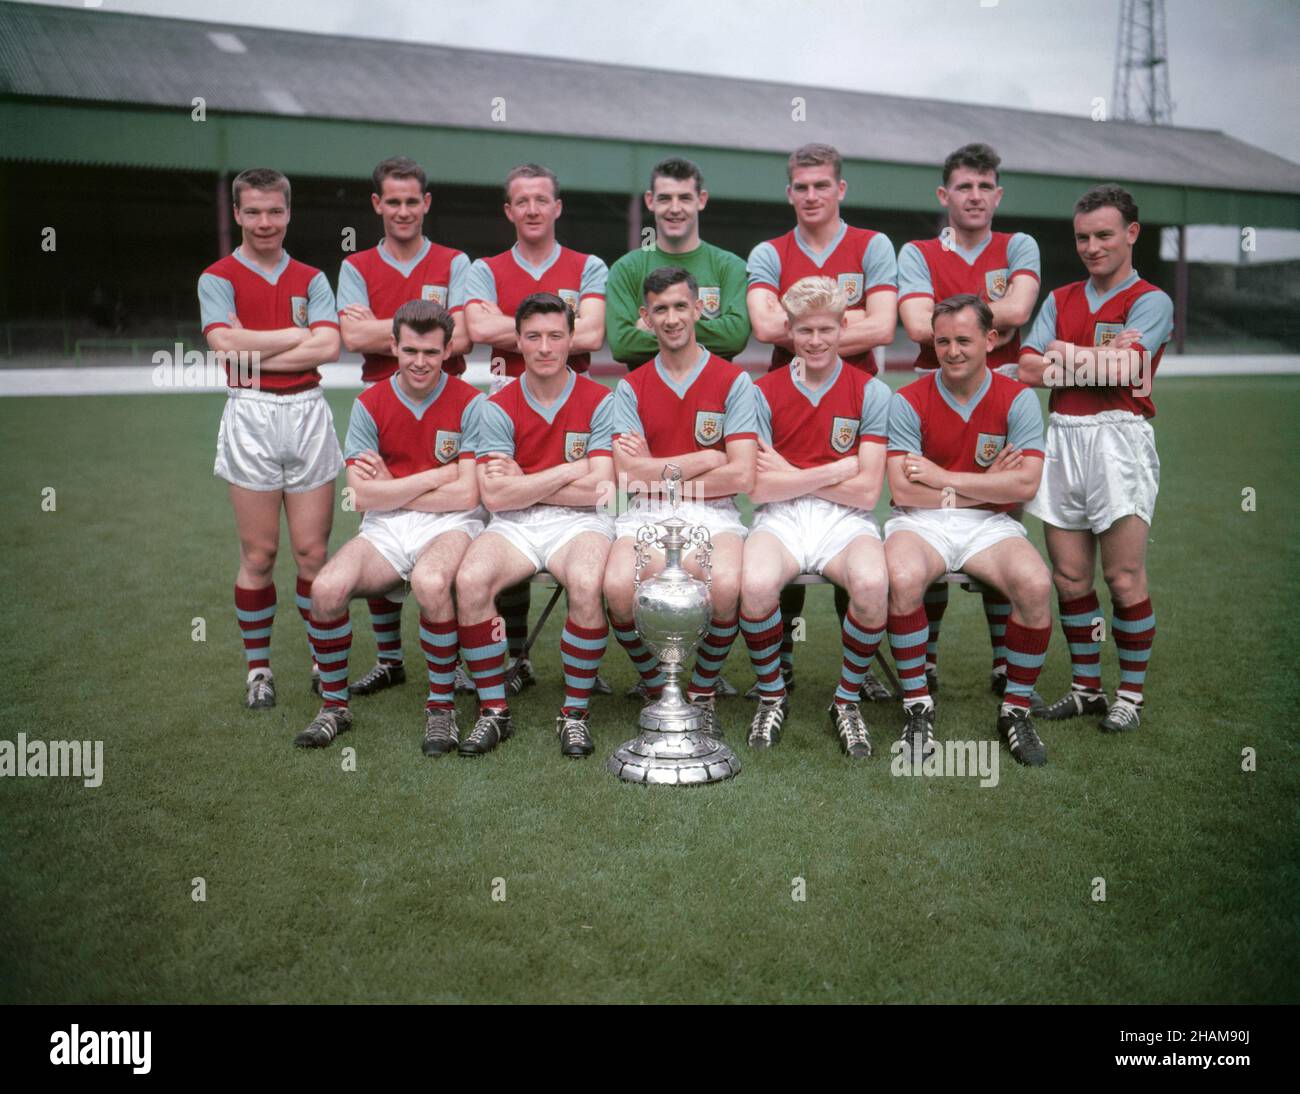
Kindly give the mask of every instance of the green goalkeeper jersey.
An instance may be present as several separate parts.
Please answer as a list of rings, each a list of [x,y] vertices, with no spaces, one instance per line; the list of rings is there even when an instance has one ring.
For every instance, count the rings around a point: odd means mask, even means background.
[[[606,287],[606,329],[612,356],[631,370],[654,357],[659,350],[654,336],[636,326],[642,301],[642,284],[649,273],[662,266],[677,266],[685,269],[696,278],[703,307],[702,318],[696,323],[696,336],[699,343],[712,352],[729,360],[741,352],[748,342],[750,329],[746,300],[747,275],[745,262],[737,255],[702,241],[695,250],[677,255],[657,249],[632,251],[616,261],[610,270]]]

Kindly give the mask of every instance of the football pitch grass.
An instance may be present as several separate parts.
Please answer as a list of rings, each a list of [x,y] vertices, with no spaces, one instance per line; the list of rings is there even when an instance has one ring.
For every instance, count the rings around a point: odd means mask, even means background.
[[[1158,626],[1144,724],[1134,735],[1106,736],[1092,719],[1040,724],[1050,763],[1027,771],[1001,750],[999,780],[893,776],[889,748],[901,725],[899,705],[865,706],[877,753],[865,764],[842,758],[825,713],[840,657],[829,588],[811,588],[787,735],[776,750],[756,754],[743,747],[751,706],[740,698],[719,703],[720,719],[745,768],[732,782],[696,790],[624,786],[603,768],[610,751],[633,734],[638,706],[620,695],[634,680],[628,659],[612,641],[603,671],[616,693],[592,702],[597,756],[580,763],[560,758],[553,727],[559,696],[558,609],[534,651],[540,684],[515,703],[516,737],[484,760],[421,756],[423,677],[413,602],[403,612],[408,684],[354,704],[355,729],[326,751],[301,751],[290,744],[315,711],[304,626],[294,610],[292,552],[282,536],[272,660],[280,698],[273,711],[244,711],[242,655],[231,603],[237,544],[224,486],[210,475],[221,395],[0,399],[8,467],[3,521],[5,694],[0,739],[103,740],[103,785],[90,789],[74,778],[0,778],[0,1000],[17,1001],[1247,1002],[1300,1000],[1296,636],[1297,570],[1296,429],[1300,379],[1171,379],[1156,388],[1163,481],[1148,562]],[[989,646],[979,598],[954,588],[942,635],[939,738],[994,738],[995,701],[988,691]],[[1039,689],[1051,701],[1069,685],[1066,647],[1057,625]],[[354,602],[353,678],[375,660],[367,608]],[[753,679],[740,641],[725,674],[743,693]],[[337,429],[344,430],[353,392],[330,392]],[[332,550],[356,530],[357,514],[337,513]],[[1103,644],[1104,678],[1112,692],[1119,673],[1112,643]],[[472,723],[472,700],[459,699],[461,729]],[[43,488],[55,487],[56,510],[42,510]],[[206,620],[206,641],[191,640],[196,617]],[[1255,512],[1242,511],[1244,488],[1255,489]]]

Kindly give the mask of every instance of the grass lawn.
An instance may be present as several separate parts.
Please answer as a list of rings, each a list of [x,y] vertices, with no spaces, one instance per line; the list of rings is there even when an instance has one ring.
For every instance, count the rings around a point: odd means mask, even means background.
[[[221,396],[0,399],[0,430],[5,439],[3,646],[8,675],[0,738],[103,739],[104,783],[93,790],[70,778],[0,778],[0,1000],[23,1001],[1235,1002],[1300,1000],[1296,634],[1300,534],[1294,483],[1300,379],[1173,379],[1158,385],[1156,427],[1164,474],[1149,560],[1158,629],[1145,723],[1137,734],[1109,738],[1091,720],[1039,725],[1050,754],[1046,769],[1020,770],[1003,750],[998,786],[981,790],[976,779],[892,777],[887,747],[901,725],[898,705],[867,709],[878,756],[863,765],[842,758],[824,713],[840,657],[829,588],[811,589],[792,716],[780,748],[755,755],[742,746],[751,706],[735,699],[718,708],[745,770],[731,783],[692,791],[626,786],[604,771],[603,758],[633,733],[637,705],[618,697],[634,680],[629,661],[613,642],[603,670],[617,694],[593,703],[594,760],[562,761],[552,728],[559,695],[557,617],[536,648],[540,685],[515,704],[518,736],[483,761],[422,758],[422,665],[405,687],[355,702],[356,729],[328,751],[297,751],[290,741],[316,711],[286,532],[277,571],[280,608],[272,642],[280,705],[267,713],[242,710],[243,661],[231,602],[237,543],[223,485],[210,475]],[[987,689],[988,643],[979,598],[954,589],[942,637],[939,737],[993,737],[996,707]],[[1069,685],[1066,647],[1057,629],[1039,689],[1050,701]],[[354,675],[374,663],[368,613],[354,604]],[[743,691],[753,680],[740,642],[726,674]],[[419,658],[413,604],[403,613],[407,658]],[[357,514],[338,513],[333,548],[356,531]],[[335,391],[330,399],[342,433],[352,395]],[[1107,643],[1103,671],[1112,689],[1119,672]],[[1256,749],[1257,771],[1242,771],[1242,748]],[[194,617],[206,619],[207,641],[191,641]],[[1257,511],[1242,512],[1243,488],[1255,488]],[[46,486],[57,489],[55,512],[40,507]],[[344,770],[342,746],[355,748],[356,771]],[[192,900],[193,878],[205,879],[206,901]],[[1106,902],[1093,901],[1094,878],[1105,878]]]

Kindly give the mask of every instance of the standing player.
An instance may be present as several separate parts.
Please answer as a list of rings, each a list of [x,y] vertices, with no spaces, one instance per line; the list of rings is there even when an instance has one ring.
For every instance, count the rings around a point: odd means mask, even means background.
[[[844,752],[855,759],[871,756],[871,738],[859,710],[863,678],[884,634],[887,603],[886,565],[879,529],[871,513],[882,487],[891,392],[883,381],[847,364],[836,351],[844,332],[843,317],[848,304],[842,285],[828,277],[807,277],[796,282],[780,300],[789,318],[791,347],[803,363],[802,369],[781,368],[768,373],[756,385],[759,446],[756,481],[750,500],[761,504],[744,547],[740,621],[758,682],[759,701],[749,735],[750,747],[768,747],[777,743],[788,704],[778,653],[781,631],[780,590],[801,572],[818,573],[847,591],[849,603],[841,625],[842,669],[829,712]]]
[[[612,356],[632,371],[653,358],[660,348],[653,331],[644,318],[643,285],[648,275],[662,267],[671,266],[687,270],[699,286],[700,312],[694,331],[697,344],[729,361],[745,348],[751,331],[745,305],[746,270],[740,257],[700,240],[699,217],[709,201],[698,166],[684,159],[668,158],[655,165],[643,202],[655,218],[655,246],[631,251],[615,262],[609,273],[607,330]]]
[[[1139,727],[1146,671],[1156,630],[1145,565],[1147,541],[1159,484],[1159,462],[1149,419],[1155,415],[1150,386],[1174,322],[1171,298],[1133,270],[1132,252],[1140,231],[1137,205],[1129,192],[1113,184],[1094,187],[1081,197],[1074,208],[1075,247],[1090,277],[1056,290],[1046,299],[1020,353],[1020,378],[1050,387],[1047,472],[1040,492],[1027,509],[1044,521],[1062,625],[1071,651],[1072,690],[1044,713],[1049,720],[1105,712],[1100,728],[1113,733]],[[1100,677],[1100,648],[1093,630],[1100,616],[1094,581],[1097,549],[1113,606],[1112,629],[1120,660],[1120,684],[1109,710]],[[1075,371],[1076,355],[1105,348],[1111,364]]]
[[[408,582],[421,608],[420,633],[430,679],[422,752],[438,756],[456,747],[458,737],[453,700],[458,638],[451,591],[457,565],[485,521],[474,473],[473,425],[484,396],[469,384],[442,371],[441,363],[455,327],[451,316],[436,301],[414,300],[401,305],[391,323],[391,351],[398,363],[398,373],[362,392],[353,405],[346,443],[348,481],[363,517],[359,533],[330,560],[313,584],[310,634],[321,673],[323,706],[294,742],[301,747],[325,747],[352,725],[347,678],[351,633],[348,605],[353,596],[377,597]]]
[[[588,371],[591,354],[604,343],[606,265],[599,257],[574,251],[557,243],[555,225],[562,212],[557,176],[548,168],[531,162],[511,169],[505,180],[505,215],[516,230],[516,243],[507,252],[473,262],[469,273],[465,317],[472,341],[492,346],[494,381],[521,376],[525,366],[514,321],[522,300],[534,293],[547,292],[560,296],[574,313],[575,323],[567,366],[578,374]],[[496,604],[503,618],[511,661],[510,690],[516,694],[535,682],[530,661],[521,655],[527,639],[531,586],[526,582],[502,591]],[[608,686],[598,679],[595,691],[608,694]]]
[[[240,542],[240,561],[234,592],[236,613],[244,644],[247,668],[245,706],[255,710],[275,705],[275,689],[269,661],[270,639],[276,605],[274,566],[279,544],[281,507],[285,510],[296,567],[299,610],[305,620],[310,586],[325,560],[332,523],[335,480],[343,464],[329,406],[320,391],[318,365],[337,360],[339,345],[334,299],[324,273],[292,259],[282,247],[290,218],[290,183],[281,172],[261,167],[240,173],[233,182],[234,217],[243,234],[240,246],[205,270],[198,283],[202,328],[210,348],[220,353],[255,353],[253,374],[228,368],[230,389],[219,432],[214,474],[227,481]]]
[[[905,243],[898,257],[900,315],[907,334],[920,348],[914,367],[919,372],[938,369],[930,320],[936,302],[964,292],[976,295],[990,305],[998,340],[987,364],[1014,378],[1019,351],[1019,330],[1031,317],[1038,295],[1041,272],[1039,247],[1029,234],[992,231],[992,220],[1004,193],[999,181],[1000,156],[987,144],[973,142],[950,153],[943,166],[943,184],[936,190],[939,203],[947,213],[947,224],[939,237]],[[1006,598],[987,586],[981,595],[993,653],[991,686],[996,695],[1004,693],[1006,682],[1005,623],[1011,607]],[[941,581],[926,592],[925,603],[929,627],[926,670],[931,693],[938,691],[937,660],[941,624],[949,600],[949,584]],[[1041,700],[1034,696],[1036,710],[1042,707]]]
[[[492,610],[496,593],[546,568],[567,591],[568,612],[560,642],[566,693],[556,725],[562,756],[588,757],[595,750],[587,722],[588,703],[609,636],[601,598],[603,576],[615,525],[607,507],[614,485],[611,437],[613,395],[606,387],[566,367],[575,325],[572,308],[557,294],[542,292],[527,296],[514,310],[517,339],[527,369],[521,378],[494,394],[482,410],[477,437],[478,474],[483,500],[493,516],[487,531],[469,548],[456,578],[461,640],[478,691],[479,717],[472,733],[460,743],[461,755],[482,755],[513,734],[505,687],[506,641]]]
[[[339,270],[338,301],[342,341],[348,350],[363,353],[362,380],[365,386],[388,380],[397,370],[397,359],[393,356],[391,320],[401,305],[411,300],[432,300],[445,308],[453,319],[453,330],[440,371],[459,376],[466,370],[464,355],[471,349],[463,311],[470,259],[461,252],[426,239],[421,229],[432,202],[423,168],[407,157],[393,157],[378,164],[373,173],[372,209],[382,220],[385,235],[375,247],[346,257]],[[401,633],[401,606],[379,594],[368,601],[378,654],[376,666],[351,685],[351,695],[364,697],[405,681]]]
[[[965,293],[937,303],[933,312],[933,340],[940,367],[898,391],[891,402],[887,470],[895,511],[886,526],[885,550],[889,573],[889,640],[903,691],[906,721],[902,739],[914,757],[934,750],[934,707],[924,669],[928,626],[923,604],[924,591],[947,571],[960,569],[1005,594],[1013,606],[1006,625],[1008,676],[997,725],[1017,762],[1038,767],[1046,762],[1046,751],[1030,719],[1030,697],[1045,657],[1050,635],[1050,575],[1020,523],[1007,514],[1037,492],[1043,466],[1041,415],[1037,398],[1028,388],[985,365],[998,340],[990,307],[975,295]]]
[[[749,255],[747,308],[756,339],[773,345],[771,369],[788,366],[792,358],[792,334],[779,298],[802,277],[827,276],[836,279],[846,299],[845,326],[839,341],[839,354],[846,363],[875,376],[878,370],[873,351],[892,342],[897,321],[897,275],[893,245],[884,233],[849,226],[840,217],[840,207],[847,190],[840,153],[831,145],[813,143],[798,148],[789,158],[786,195],[796,214],[796,227],[781,237],[758,244]],[[806,586],[789,584],[781,593],[781,613],[785,623],[781,644],[782,671],[787,689],[793,689],[793,622],[804,610]],[[868,670],[863,679],[863,696],[876,702],[890,699],[890,692]],[[842,623],[849,597],[838,583],[835,588],[835,608]],[[762,691],[756,686],[748,695],[757,699]]]
[[[656,656],[640,641],[633,622],[634,545],[638,528],[668,516],[662,474],[666,463],[678,464],[682,472],[680,516],[690,524],[708,527],[712,541],[712,616],[687,688],[687,699],[705,706],[705,730],[717,733],[714,703],[717,681],[739,627],[737,612],[745,530],[733,496],[752,490],[755,478],[756,430],[754,389],[747,373],[700,346],[695,338],[702,307],[694,277],[683,268],[668,267],[654,271],[645,279],[642,316],[661,349],[648,365],[620,381],[615,390],[614,465],[633,497],[626,512],[618,517],[614,544],[606,570],[604,588],[614,635],[637,667],[646,698],[657,698],[665,681]],[[663,554],[655,551],[645,578],[662,568]],[[690,553],[683,563],[697,577],[704,576]]]

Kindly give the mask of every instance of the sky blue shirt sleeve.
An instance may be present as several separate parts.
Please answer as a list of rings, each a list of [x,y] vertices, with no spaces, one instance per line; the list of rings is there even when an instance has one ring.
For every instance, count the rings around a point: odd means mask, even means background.
[[[729,390],[724,406],[725,419],[724,430],[724,441],[740,434],[756,435],[757,425],[756,400],[755,395],[756,389],[748,373],[742,371],[734,380]]]
[[[467,293],[467,285],[470,266],[470,261],[464,253],[459,253],[452,260],[450,266],[447,310],[452,311],[463,308],[468,298]]]
[[[475,398],[471,399],[462,412],[460,450],[457,458],[474,457],[478,451],[479,429],[483,409],[489,399],[480,392]]]
[[[581,277],[579,292],[581,298],[589,295],[604,296],[606,283],[608,276],[608,268],[605,262],[596,255],[588,255],[585,261]]]
[[[637,398],[635,392],[626,380],[620,380],[614,390],[613,423],[612,432],[615,437],[625,433],[635,433],[645,436],[645,430],[639,414]]]
[[[889,422],[892,393],[888,385],[877,377],[873,377],[865,386],[859,432],[859,438],[873,436],[887,439],[889,435]]]
[[[202,329],[206,331],[210,326],[216,325],[229,326],[229,314],[236,311],[234,290],[231,282],[214,274],[206,273],[199,278],[198,285]]]
[[[366,451],[379,451],[379,438],[376,423],[359,398],[353,403],[344,444],[344,460],[353,460]]]
[[[1041,279],[1041,261],[1039,248],[1034,238],[1024,233],[1015,233],[1009,241],[1007,250],[1008,268],[1012,276],[1019,271],[1028,271]]]
[[[876,288],[898,289],[897,263],[893,246],[888,237],[882,233],[875,233],[863,254],[864,293]]]
[[[338,281],[337,304],[339,310],[355,305],[369,307],[368,287],[363,277],[350,260],[345,259],[340,266]]]
[[[334,295],[324,272],[317,272],[310,282],[308,290],[308,326],[313,327],[320,322],[334,326],[338,325],[338,315]]]
[[[919,248],[909,241],[899,252],[897,264],[898,284],[900,298],[912,295],[934,296],[934,288],[930,270]]]
[[[1057,315],[1055,297],[1054,293],[1049,293],[1044,300],[1027,337],[1023,340],[1021,346],[1022,352],[1027,349],[1041,355],[1049,343],[1057,337]]]
[[[1125,327],[1142,331],[1141,344],[1145,350],[1153,354],[1172,336],[1174,315],[1171,298],[1161,290],[1146,293],[1133,302],[1125,322]]]
[[[590,436],[587,450],[589,454],[600,452],[612,453],[612,441],[615,397],[612,391],[601,400],[592,415]]]
[[[480,259],[473,262],[467,275],[466,294],[466,301],[475,300],[493,304],[497,303],[498,299],[494,275],[485,260]]]
[[[775,292],[779,292],[781,269],[780,259],[775,249],[769,241],[759,242],[752,250],[747,261],[747,277],[749,286],[762,285],[769,287]]]
[[[756,420],[756,432],[759,440],[769,447],[772,445],[772,417],[770,405],[762,389],[755,386],[754,391],[754,396]]]
[[[900,393],[894,393],[890,400],[888,422],[888,450],[892,452],[909,452],[922,454],[921,423],[916,411],[910,402]]]
[[[1008,412],[1008,426],[1007,443],[1010,447],[1035,450],[1041,454],[1044,450],[1044,442],[1041,410],[1038,398],[1032,390],[1025,388],[1015,398]]]
[[[496,403],[486,399],[478,414],[475,435],[475,454],[500,453],[513,458],[515,452],[514,426],[508,414]]]

